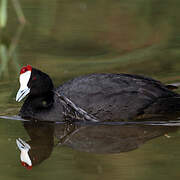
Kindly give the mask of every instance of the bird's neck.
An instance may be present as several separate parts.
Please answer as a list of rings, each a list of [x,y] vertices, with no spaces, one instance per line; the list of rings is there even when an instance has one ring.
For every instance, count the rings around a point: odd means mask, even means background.
[[[32,108],[30,109],[34,112],[42,111],[43,109],[47,109],[46,110],[51,108],[53,106],[54,100],[54,92],[50,90],[50,91],[47,92],[38,96],[35,96],[29,95],[25,101],[23,105],[24,108]]]
[[[50,91],[42,95],[37,97],[38,96],[34,97],[30,97],[32,98],[32,107],[36,109],[36,110],[41,109],[45,109],[49,108],[53,105],[54,101],[54,95],[53,91]]]

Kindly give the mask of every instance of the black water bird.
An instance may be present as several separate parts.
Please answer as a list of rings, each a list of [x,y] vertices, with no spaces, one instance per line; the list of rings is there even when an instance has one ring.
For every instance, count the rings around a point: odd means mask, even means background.
[[[165,85],[160,82],[153,79],[138,75],[122,74],[92,74],[78,77],[66,82],[55,89],[51,78],[45,73],[28,65],[22,68],[20,72],[20,88],[16,96],[16,101],[21,101],[27,94],[28,96],[20,111],[19,115],[23,118],[25,118],[46,121],[63,121],[71,119],[79,121],[79,120],[98,121],[108,121],[131,120],[141,118],[174,114],[180,110],[180,95],[172,91],[170,87]]]

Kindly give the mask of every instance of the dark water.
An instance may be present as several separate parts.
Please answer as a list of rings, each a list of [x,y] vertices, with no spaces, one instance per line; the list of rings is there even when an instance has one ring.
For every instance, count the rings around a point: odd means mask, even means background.
[[[179,36],[180,24],[179,1],[137,0],[130,1],[104,0],[93,1],[53,0],[49,1],[45,0],[21,0],[20,2],[27,22],[23,28],[18,21],[12,2],[8,1],[8,21],[5,29],[0,29],[0,115],[10,116],[17,115],[22,103],[15,102],[15,96],[18,89],[18,74],[21,66],[29,64],[46,72],[51,76],[56,86],[75,76],[97,72],[130,73],[141,74],[152,77],[166,83],[175,83],[180,82],[180,55],[179,50],[180,40]],[[179,179],[180,149],[180,140],[179,127],[136,125],[79,125],[71,126],[63,124],[42,124],[34,125],[16,120],[0,119],[0,146],[1,158],[0,179],[71,179],[75,180],[88,179],[139,179]],[[20,138],[31,145],[32,157],[36,156],[33,167],[30,172],[20,165],[20,152],[16,145],[16,138]],[[10,50],[10,58],[5,57]]]

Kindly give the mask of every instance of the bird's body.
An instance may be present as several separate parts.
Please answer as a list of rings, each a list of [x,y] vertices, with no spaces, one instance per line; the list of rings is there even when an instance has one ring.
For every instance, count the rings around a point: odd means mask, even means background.
[[[180,95],[172,91],[160,82],[153,79],[137,75],[121,74],[94,74],[78,77],[71,80],[54,89],[51,81],[48,75],[36,69],[32,68],[31,76],[28,81],[27,85],[30,90],[29,96],[25,101],[20,111],[20,117],[46,121],[64,121],[65,119],[64,107],[60,99],[57,95],[58,94],[65,96],[78,107],[94,117],[99,121],[114,121],[134,119],[144,116],[149,116],[157,114],[165,114],[174,112],[180,110]],[[34,83],[33,81],[38,81],[38,83]]]

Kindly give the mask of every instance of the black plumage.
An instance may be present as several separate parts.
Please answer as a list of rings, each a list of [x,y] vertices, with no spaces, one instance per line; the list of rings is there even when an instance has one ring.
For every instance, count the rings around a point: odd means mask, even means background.
[[[121,74],[92,74],[78,77],[71,80],[54,89],[52,81],[48,75],[36,69],[32,68],[31,77],[27,86],[30,88],[30,93],[24,103],[20,111],[20,117],[48,121],[63,121],[70,118],[74,120],[84,120],[83,115],[67,105],[65,108],[62,101],[58,96],[58,94],[67,98],[79,108],[85,111],[89,116],[93,117],[99,121],[108,121],[131,120],[142,117],[150,117],[158,114],[163,115],[169,113],[173,113],[180,110],[180,95],[172,91],[160,82],[153,79],[137,75]],[[67,111],[71,114],[68,118]]]

